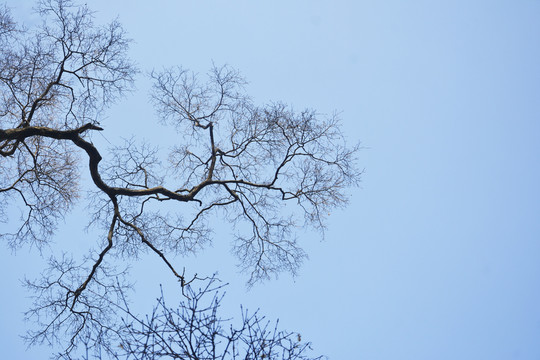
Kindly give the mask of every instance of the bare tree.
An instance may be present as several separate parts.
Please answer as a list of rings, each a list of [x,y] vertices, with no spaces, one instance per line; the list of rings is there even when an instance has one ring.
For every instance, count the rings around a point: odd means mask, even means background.
[[[86,157],[93,190],[88,198],[92,213],[89,223],[104,230],[97,253],[90,253],[82,264],[67,255],[51,259],[42,279],[26,282],[35,295],[35,306],[26,314],[39,323],[39,330],[28,333],[29,344],[65,342],[67,333],[67,348],[58,356],[69,358],[74,350],[88,339],[100,339],[106,349],[104,334],[124,336],[109,304],[127,305],[125,292],[130,288],[125,271],[114,267],[114,259],[135,257],[141,252],[152,252],[163,261],[193,301],[200,297],[188,287],[197,277],[188,278],[174,266],[175,256],[196,252],[211,240],[211,220],[217,216],[227,219],[234,229],[234,252],[251,285],[283,271],[295,273],[306,256],[297,243],[294,229],[308,225],[323,232],[329,211],[348,203],[344,190],[358,183],[360,174],[353,163],[358,147],[347,147],[336,115],[324,116],[312,110],[297,112],[283,103],[257,105],[245,94],[243,78],[231,67],[214,67],[203,82],[197,75],[180,67],[151,73],[154,84],[151,95],[161,122],[177,130],[180,141],[162,164],[159,148],[131,141],[114,148],[111,156],[105,159],[91,140],[91,133],[105,130],[98,121],[104,109],[130,88],[137,70],[126,54],[129,43],[119,22],[97,27],[87,6],[77,6],[68,0],[41,0],[36,9],[45,20],[41,27],[29,30],[17,26],[5,8],[0,11],[0,199],[0,213],[5,220],[8,208],[19,207],[23,215],[17,229],[0,235],[13,248],[25,245],[42,247],[50,242],[59,222],[82,196],[80,175]],[[145,329],[130,334],[138,339],[154,339],[168,330],[150,322],[138,321]],[[244,328],[254,332],[260,322],[257,317],[244,317]],[[272,339],[288,340],[291,335],[275,332]],[[241,332],[232,332],[228,341],[233,345]],[[132,355],[143,354],[135,340]],[[154,315],[154,320],[161,321],[166,315]],[[262,342],[267,331],[259,328]],[[190,309],[198,304],[193,302],[182,309]],[[176,323],[179,337],[184,328]],[[246,354],[245,359],[262,357]],[[217,299],[210,308],[218,309]],[[220,357],[185,357],[190,358],[224,358]]]
[[[218,314],[224,294],[219,292],[225,287],[219,284],[214,277],[205,282],[202,288],[195,289],[190,285],[185,286],[187,297],[177,306],[171,307],[167,306],[163,292],[151,314],[142,319],[132,313],[126,300],[121,305],[115,304],[123,315],[123,324],[118,330],[114,343],[110,343],[107,351],[120,358],[147,359],[160,359],[164,358],[179,359],[260,359],[313,360],[322,359],[322,355],[315,358],[308,355],[311,349],[311,344],[302,341],[302,334],[278,330],[278,321],[274,325],[256,312],[250,314],[246,309],[241,311],[241,320],[236,324],[231,319],[224,319]],[[86,339],[87,358],[94,351],[97,358],[101,358],[102,347],[94,347],[95,339]]]

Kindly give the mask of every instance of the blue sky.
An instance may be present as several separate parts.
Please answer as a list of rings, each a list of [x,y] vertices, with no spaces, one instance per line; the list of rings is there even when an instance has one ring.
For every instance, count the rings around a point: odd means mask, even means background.
[[[178,64],[204,73],[214,63],[235,66],[249,80],[248,90],[257,102],[282,100],[299,110],[309,106],[323,113],[340,112],[350,142],[362,141],[359,164],[365,171],[360,189],[351,189],[351,206],[332,215],[324,243],[314,233],[300,233],[310,258],[294,280],[287,275],[245,291],[246,276],[237,273],[232,256],[227,255],[228,233],[224,224],[217,224],[215,246],[197,259],[176,260],[209,272],[219,269],[222,279],[231,282],[226,308],[237,315],[239,302],[270,316],[314,343],[315,351],[335,359],[540,359],[540,168],[540,0],[494,1],[269,1],[91,1],[87,2],[101,22],[118,16],[133,40],[132,57],[145,70]],[[2,294],[0,308],[0,347],[7,358],[25,359],[24,346],[16,336],[24,330],[20,315],[27,305],[17,280],[27,273],[39,273],[38,261],[24,249],[14,257],[4,250],[0,262]],[[103,121],[105,138],[113,143],[127,123],[133,135],[157,142],[168,132],[155,122],[155,114],[147,100],[148,81],[141,77],[137,92],[110,110]],[[158,295],[157,278],[167,271],[151,259],[142,259],[133,269],[142,294]],[[81,213],[76,213],[59,233],[58,244],[69,243]],[[10,0],[8,4],[30,24],[36,18],[27,14],[32,2]],[[76,243],[93,240],[83,233]],[[36,359],[37,350],[26,354],[28,359]]]

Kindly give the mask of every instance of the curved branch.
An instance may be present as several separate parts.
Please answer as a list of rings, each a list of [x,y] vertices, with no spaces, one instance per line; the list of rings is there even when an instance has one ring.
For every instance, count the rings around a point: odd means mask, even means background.
[[[133,189],[108,186],[102,179],[98,169],[99,162],[102,160],[102,156],[94,145],[81,137],[81,134],[89,130],[104,130],[102,128],[90,123],[88,123],[78,128],[71,130],[59,130],[46,127],[34,126],[4,130],[0,128],[0,141],[11,140],[22,141],[27,138],[37,136],[61,140],[69,140],[87,153],[89,157],[89,165],[91,177],[98,188],[110,196],[115,196],[119,195],[132,196],[162,195],[172,199],[184,202],[193,201],[197,201],[194,196],[207,184],[202,184],[193,188],[188,194],[182,195],[161,186],[158,186],[146,189]]]

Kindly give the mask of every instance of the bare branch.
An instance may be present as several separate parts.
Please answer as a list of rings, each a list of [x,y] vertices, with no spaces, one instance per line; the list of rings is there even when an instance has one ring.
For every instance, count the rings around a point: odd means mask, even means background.
[[[257,312],[251,313],[242,309],[240,322],[236,324],[221,317],[219,311],[224,294],[220,292],[224,286],[211,279],[197,290],[187,285],[188,298],[174,308],[168,307],[162,292],[157,305],[148,318],[139,318],[128,309],[127,304],[121,310],[126,314],[119,344],[116,348],[112,348],[113,356],[141,359],[171,358],[188,359],[276,359],[321,360],[322,356],[314,357],[310,355],[311,346],[310,342],[303,342],[300,334],[277,329],[279,323],[272,324]]]
[[[57,357],[69,358],[79,345],[91,340],[113,353],[111,340],[124,336],[107,307],[125,300],[129,287],[115,278],[125,274],[110,265],[112,259],[134,260],[144,251],[156,255],[180,284],[183,293],[200,300],[201,293],[192,292],[189,285],[197,276],[186,278],[185,271],[178,270],[174,256],[196,253],[212,242],[212,218],[218,217],[227,221],[234,236],[233,251],[242,270],[248,274],[248,286],[286,271],[295,275],[307,255],[298,244],[297,231],[309,226],[324,234],[325,221],[330,212],[347,204],[347,189],[358,184],[361,175],[355,165],[358,146],[347,147],[337,114],[327,116],[310,109],[298,112],[283,103],[255,104],[245,92],[245,80],[230,66],[212,68],[205,78],[179,67],[150,73],[154,83],[151,96],[161,122],[177,131],[179,140],[170,151],[168,162],[162,160],[162,149],[132,139],[104,153],[92,142],[90,134],[106,129],[97,122],[103,110],[132,87],[136,69],[126,55],[130,41],[117,20],[103,26],[96,25],[91,11],[68,0],[40,0],[37,7],[44,23],[36,29],[19,29],[6,8],[0,9],[0,220],[7,222],[7,209],[18,208],[21,214],[20,222],[0,234],[13,249],[27,243],[42,248],[51,242],[58,225],[81,197],[81,172],[90,175],[90,223],[102,231],[98,249],[80,263],[65,255],[59,260],[52,258],[48,269],[41,280],[26,283],[36,295],[35,306],[26,315],[37,320],[41,328],[27,337],[31,344],[61,342],[63,334],[68,334],[67,346]],[[189,329],[190,338],[184,338],[180,331],[186,330],[162,304],[163,315],[155,313],[152,322],[135,321],[143,327],[140,333],[132,332],[133,341],[159,341],[170,335],[175,340],[153,345],[154,356],[170,356],[187,353],[194,358],[239,358],[239,344],[247,345],[245,356],[258,358],[279,356],[302,359],[304,348],[294,342],[291,334],[273,331],[255,315],[245,315],[242,327],[227,335],[214,325],[221,321],[207,314],[190,318],[198,327]],[[140,344],[124,354],[146,356]],[[164,328],[164,319],[173,319],[174,329]],[[226,344],[219,355],[213,346]],[[214,313],[220,302],[215,300],[210,308]],[[184,307],[195,311],[196,302]]]

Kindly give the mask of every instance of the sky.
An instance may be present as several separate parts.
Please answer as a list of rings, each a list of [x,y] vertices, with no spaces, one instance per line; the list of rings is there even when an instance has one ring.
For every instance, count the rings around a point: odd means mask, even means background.
[[[324,241],[315,233],[300,233],[301,241],[310,258],[295,278],[283,273],[279,278],[246,290],[247,276],[237,272],[234,258],[228,254],[228,233],[224,224],[217,224],[215,245],[196,259],[176,259],[180,263],[218,272],[229,283],[226,310],[238,317],[240,303],[280,321],[281,327],[301,333],[303,338],[313,342],[315,353],[327,355],[330,359],[416,360],[441,359],[540,359],[540,41],[540,0],[370,1],[320,0],[284,1],[123,1],[87,0],[100,23],[117,17],[133,40],[131,56],[144,71],[177,64],[204,73],[214,64],[228,64],[240,70],[249,82],[248,91],[257,103],[281,100],[299,109],[313,108],[323,113],[339,112],[349,143],[362,142],[358,163],[364,170],[361,186],[350,190],[350,206],[331,215]],[[24,248],[14,256],[4,245],[0,254],[0,288],[0,346],[7,359],[42,359],[42,349],[26,350],[19,337],[27,325],[20,320],[28,302],[18,279],[40,272],[38,255]],[[154,141],[176,139],[158,124],[147,95],[148,80],[141,76],[137,83],[138,91],[111,108],[101,122],[107,142],[130,134]],[[133,266],[140,294],[158,294],[160,278],[167,272],[159,263],[144,259]],[[58,232],[57,243],[61,245],[90,241],[87,235],[72,239],[83,214],[76,212]],[[30,13],[32,1],[9,1],[15,15],[29,24],[38,19]]]

